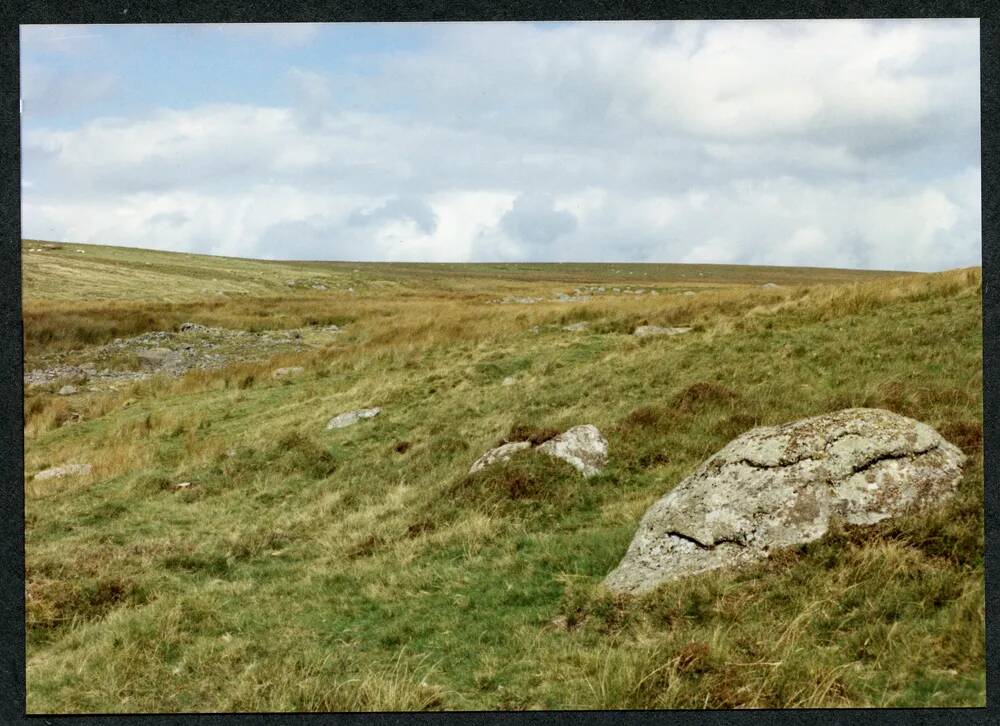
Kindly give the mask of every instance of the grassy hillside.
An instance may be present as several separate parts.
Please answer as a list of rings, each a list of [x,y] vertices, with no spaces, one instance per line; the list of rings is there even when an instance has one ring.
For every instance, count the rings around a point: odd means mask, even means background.
[[[257,362],[142,381],[60,397],[55,383],[26,390],[27,683],[29,712],[834,706],[972,706],[985,704],[981,420],[981,280],[978,268],[928,275],[684,265],[412,265],[263,262],[64,244],[24,255],[26,368],[73,362],[115,339],[193,322],[243,330],[304,329],[342,325],[335,339]],[[746,429],[856,405],[884,407],[927,422],[971,455],[958,495],[941,509],[864,528],[844,528],[750,568],[695,577],[638,597],[613,596],[598,585],[623,554],[645,509],[710,454]],[[530,453],[471,478],[468,465],[513,429],[564,429],[583,422],[597,425],[610,442],[610,463],[604,474],[584,481],[568,465]],[[381,405],[382,415],[343,430],[324,430],[331,415]],[[640,323],[694,326],[686,336],[637,339],[629,333]],[[35,480],[48,465],[93,463],[87,477]],[[592,286],[606,288],[586,302],[554,302],[551,296]],[[273,379],[270,371],[291,364],[306,368],[301,376]],[[494,304],[507,296],[540,296],[537,304]],[[590,327],[575,333],[562,327],[580,320]]]

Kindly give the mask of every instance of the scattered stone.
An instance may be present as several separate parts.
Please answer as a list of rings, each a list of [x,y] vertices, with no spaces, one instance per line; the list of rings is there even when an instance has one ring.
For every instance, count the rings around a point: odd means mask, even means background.
[[[644,325],[636,328],[633,334],[637,337],[645,337],[659,335],[676,335],[689,332],[692,328],[690,327],[665,327],[649,325]]]
[[[470,474],[477,472],[491,464],[510,459],[517,452],[530,448],[531,444],[527,441],[522,441],[504,444],[488,451],[473,463],[469,471]]]
[[[589,424],[574,427],[537,447],[539,451],[563,460],[572,465],[586,477],[592,476],[600,472],[607,463],[608,444],[597,428]]]
[[[563,330],[573,332],[578,332],[587,329],[588,323],[584,321],[579,322],[563,326]]]
[[[60,466],[48,468],[35,474],[34,480],[46,480],[71,476],[82,476],[92,474],[92,465],[88,463],[84,464],[68,464]]]
[[[153,370],[175,366],[182,362],[182,357],[178,352],[165,348],[153,348],[139,351],[137,355],[141,369]]]
[[[326,430],[343,428],[354,424],[363,419],[371,418],[377,416],[382,411],[379,406],[374,408],[357,410],[340,414],[330,419],[326,427]]]
[[[65,396],[77,394],[79,391],[78,387],[68,384],[61,387],[58,392],[58,395]]]
[[[320,284],[314,284],[311,288],[318,290],[325,291],[328,289],[326,285]]]
[[[512,376],[507,376],[502,380],[501,385],[504,386],[508,386],[515,385],[516,379]]]
[[[279,378],[299,375],[304,373],[304,367],[294,366],[292,367],[283,367],[275,369],[272,373],[272,378]]]
[[[774,283],[769,282],[761,285],[762,288],[775,288],[779,287],[778,285]]]
[[[730,442],[647,510],[622,561],[603,581],[612,590],[637,593],[651,590],[661,583],[721,567],[733,566],[767,557],[771,550],[812,541],[825,534],[834,515],[853,525],[869,525],[904,512],[932,504],[950,495],[961,478],[965,455],[926,424],[882,409],[845,409],[781,425],[752,429]]]
[[[297,285],[297,280],[289,280],[284,284],[289,287],[293,287]]]
[[[192,322],[185,322],[180,325],[179,331],[183,333],[204,332],[208,330],[208,327]]]
[[[180,482],[176,484],[175,483],[174,488],[177,489],[186,489],[192,487],[192,482]]]
[[[687,290],[689,291],[683,291],[682,295],[687,296],[692,296],[696,294],[694,291]]]

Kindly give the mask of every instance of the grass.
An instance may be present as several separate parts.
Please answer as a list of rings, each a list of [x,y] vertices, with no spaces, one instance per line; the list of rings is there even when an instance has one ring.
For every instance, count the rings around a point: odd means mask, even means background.
[[[61,356],[69,363],[115,337],[174,327],[185,320],[246,330],[344,324],[334,343],[254,362],[66,398],[36,388],[26,391],[26,560],[28,712],[70,712],[909,706],[982,706],[985,702],[982,470],[981,279],[979,269],[901,276],[843,271],[652,265],[383,265],[348,263],[271,263],[86,246],[25,255],[25,333],[29,361]],[[751,567],[677,581],[643,597],[615,596],[599,582],[619,562],[645,509],[724,443],[748,428],[858,405],[883,407],[926,421],[971,455],[956,497],[940,508],[862,528],[843,528]],[[580,423],[596,424],[610,442],[610,463],[602,475],[584,479],[563,463],[530,451],[471,476],[467,468],[485,450],[504,440],[545,438]],[[489,305],[505,295],[550,296],[583,285],[656,288],[660,296],[604,295],[582,304]],[[35,481],[37,470],[77,460],[95,464],[88,478]],[[325,421],[341,411],[378,405],[383,414],[342,430],[325,431]],[[695,326],[687,335],[638,340],[628,333],[642,323]],[[290,364],[306,368],[301,376],[274,380],[269,371]],[[200,293],[213,276],[227,294]],[[581,319],[592,324],[580,333],[560,329]]]

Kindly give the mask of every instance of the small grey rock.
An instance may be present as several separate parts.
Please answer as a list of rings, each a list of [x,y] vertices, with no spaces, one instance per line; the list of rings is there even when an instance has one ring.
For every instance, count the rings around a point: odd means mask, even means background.
[[[373,407],[375,408],[357,410],[340,414],[330,419],[326,426],[327,430],[343,428],[354,424],[363,419],[371,418],[379,415],[381,411],[381,407]]]
[[[597,428],[589,424],[574,427],[538,446],[538,451],[563,460],[588,477],[599,473],[607,463],[608,443]]]
[[[84,464],[68,464],[60,466],[48,468],[35,474],[34,478],[37,480],[46,480],[71,476],[82,476],[92,474],[92,465],[88,463]]]
[[[279,378],[300,375],[305,371],[304,367],[294,366],[292,367],[283,367],[275,369],[272,373],[272,378]]]
[[[686,333],[690,331],[691,327],[665,327],[649,325],[637,327],[633,334],[637,337],[645,337],[659,335],[676,335]]]
[[[510,459],[516,453],[531,447],[530,442],[524,441],[519,442],[511,442],[489,450],[473,463],[469,471],[470,475],[492,464]]]

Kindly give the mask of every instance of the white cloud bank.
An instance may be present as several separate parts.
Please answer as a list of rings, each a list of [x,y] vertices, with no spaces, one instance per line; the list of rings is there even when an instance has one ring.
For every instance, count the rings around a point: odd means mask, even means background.
[[[288,83],[296,102],[287,108],[231,104],[152,110],[137,118],[102,118],[70,131],[31,127],[24,132],[23,226],[25,236],[275,258],[429,260],[579,260],[725,262],[930,270],[980,263],[979,61],[977,21],[589,23],[544,28],[519,24],[434,26],[430,46],[418,52],[386,53],[373,74],[361,79],[326,73],[323,68],[288,68]],[[301,29],[296,43],[315,32]]]

